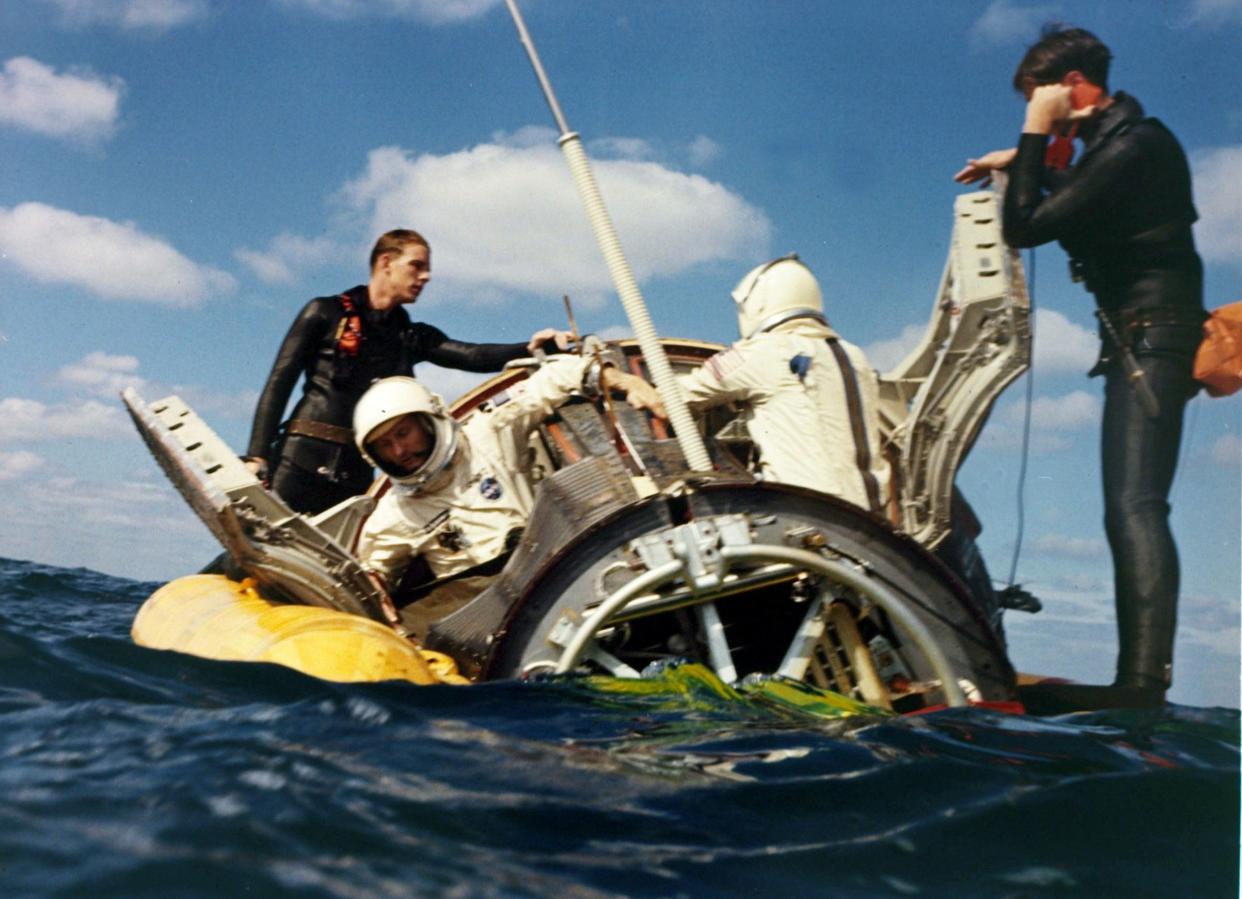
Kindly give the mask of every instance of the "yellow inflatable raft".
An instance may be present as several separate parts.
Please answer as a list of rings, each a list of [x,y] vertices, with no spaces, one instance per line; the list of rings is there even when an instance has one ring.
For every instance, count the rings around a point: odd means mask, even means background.
[[[142,606],[131,629],[135,643],[153,649],[171,650],[223,661],[272,662],[324,679],[339,682],[405,680],[421,685],[466,683],[449,656],[419,649],[384,625],[359,616],[311,606],[274,603],[259,594],[250,578],[239,583],[221,575],[192,575],[172,581],[154,593]]]

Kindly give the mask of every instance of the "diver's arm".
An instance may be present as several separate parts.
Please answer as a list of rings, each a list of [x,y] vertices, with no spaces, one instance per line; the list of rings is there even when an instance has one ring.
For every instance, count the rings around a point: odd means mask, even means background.
[[[246,456],[250,461],[265,460],[291,394],[301,374],[309,368],[317,348],[329,325],[324,298],[311,300],[302,310],[291,326],[282,343],[256,407]]]
[[[1058,178],[1052,193],[1045,192],[1048,186],[1045,159],[1051,133],[1071,122],[1088,118],[1095,112],[1095,106],[1076,110],[1070,106],[1069,88],[1063,85],[1044,85],[1035,89],[1028,104],[1015,160],[1010,166],[1002,219],[1004,239],[1011,247],[1032,247],[1057,239],[1070,227],[1079,230],[1090,227],[1091,221],[1108,216],[1110,204],[1129,186],[1139,190],[1135,175],[1141,144],[1135,129],[1109,138],[1080,163]]]
[[[433,326],[420,322],[411,325],[408,338],[412,343],[414,362],[426,361],[443,367],[479,373],[495,372],[501,370],[507,362],[529,356],[526,343],[472,343],[452,339]]]

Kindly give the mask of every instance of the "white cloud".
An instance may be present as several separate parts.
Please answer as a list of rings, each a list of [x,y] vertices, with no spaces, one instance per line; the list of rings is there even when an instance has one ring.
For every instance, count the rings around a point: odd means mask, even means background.
[[[653,143],[641,138],[617,137],[607,137],[590,141],[587,148],[588,154],[593,158],[605,157],[635,160],[651,160],[659,155]]]
[[[154,390],[144,399],[153,400],[171,394],[176,394],[209,423],[217,417],[233,419],[248,420],[253,416],[259,397],[259,391],[254,389],[245,389],[234,392],[221,392],[199,386],[189,385],[174,385],[167,389]]]
[[[1043,430],[1068,431],[1079,430],[1098,422],[1101,414],[1101,402],[1099,398],[1082,390],[1076,390],[1061,397],[1040,397],[1035,399],[1032,405],[1032,427]],[[1006,412],[1011,423],[1017,424],[1022,420],[1023,412],[1020,405],[1014,403]]]
[[[700,135],[691,142],[687,149],[688,158],[692,167],[699,168],[707,166],[713,163],[723,155],[723,148],[709,137]]]
[[[1232,434],[1222,436],[1215,441],[1209,451],[1211,459],[1218,464],[1227,467],[1237,467],[1242,466],[1242,437]]]
[[[1205,260],[1225,263],[1242,264],[1242,145],[1199,150],[1191,155],[1191,165],[1194,178],[1194,198],[1201,218],[1195,227],[1196,246]]]
[[[614,324],[602,328],[595,332],[600,339],[606,341],[619,341],[633,338],[635,336],[632,326],[628,324]]]
[[[88,140],[108,138],[113,133],[118,118],[120,98],[125,85],[120,78],[99,76],[88,72],[57,73],[53,68],[29,57],[15,57],[6,61],[0,75],[0,122],[52,137]]]
[[[1101,538],[1086,538],[1057,534],[1043,534],[1033,542],[1033,551],[1045,555],[1084,559],[1094,559],[1107,558],[1107,546]]]
[[[1006,0],[993,0],[978,19],[971,26],[968,33],[971,43],[977,47],[1005,45],[1015,43],[1031,43],[1038,38],[1040,27],[1057,13],[1059,8],[1058,4],[1040,4],[1028,6],[1017,5]]]
[[[128,387],[134,388],[144,400],[149,402],[174,394],[179,396],[204,418],[226,417],[233,419],[246,419],[252,415],[259,396],[258,390],[249,389],[233,392],[223,392],[194,385],[168,384],[151,381],[139,374],[140,361],[134,356],[109,354],[101,351],[92,351],[77,361],[60,368],[53,380],[58,385],[81,394],[100,397],[114,404],[121,391]],[[25,414],[37,418],[39,413],[31,407],[25,407],[32,410]],[[63,413],[51,412],[52,417],[63,418]]]
[[[140,231],[134,224],[85,215],[35,202],[28,202],[9,209],[0,206],[0,255],[35,279],[43,282],[76,285],[105,298],[135,300],[177,306],[193,305],[212,295],[233,290],[236,282],[228,273],[192,262],[167,243]]]
[[[1098,338],[1091,330],[1075,323],[1056,310],[1037,309],[1035,313],[1034,335],[1034,364],[1038,374],[1052,374],[1068,372],[1084,373],[1094,364],[1098,349]],[[916,348],[926,331],[926,324],[907,324],[897,337],[868,344],[863,350],[876,370],[882,372],[891,370]]]
[[[208,12],[208,0],[44,0],[59,10],[62,24],[72,27],[103,25],[125,30],[161,32],[203,18]]]
[[[139,360],[132,356],[110,355],[99,350],[88,354],[80,360],[62,367],[57,374],[56,381],[65,386],[84,391],[90,394],[114,399],[126,386],[142,391],[146,384],[146,380],[138,375]]]
[[[12,453],[0,452],[0,481],[16,479],[44,465],[44,460],[36,454],[26,451],[19,451]]]
[[[450,403],[470,390],[491,378],[493,374],[482,374],[448,369],[425,363],[417,366],[416,374],[419,380],[429,388]]]
[[[1071,435],[1095,426],[1101,415],[1101,402],[1099,398],[1082,390],[1076,390],[1060,397],[1038,397],[1031,403],[1031,451],[1040,454],[1066,449],[1072,444]],[[1021,446],[1025,407],[1024,401],[1014,401],[997,410],[979,438],[978,446],[993,449],[1009,449]]]
[[[1200,24],[1210,26],[1226,24],[1242,24],[1242,0],[1193,0],[1190,13],[1190,21],[1195,24]]]
[[[478,18],[500,4],[503,0],[279,0],[284,6],[303,10],[332,19],[344,19],[368,16],[374,17],[378,16],[411,19],[434,25],[447,24]]]
[[[270,284],[287,284],[296,282],[299,273],[334,262],[342,255],[340,247],[331,239],[324,237],[310,239],[286,232],[275,236],[265,251],[242,248],[235,251],[236,258],[248,267],[263,281]]]
[[[877,372],[887,372],[900,363],[919,343],[926,331],[926,324],[910,324],[905,326],[897,337],[868,344],[863,348],[868,360]]]
[[[34,441],[67,438],[105,439],[127,436],[133,432],[119,404],[106,404],[93,400],[49,406],[37,401],[14,397],[0,399],[0,421],[5,425],[0,431],[0,442]]]
[[[372,233],[431,222],[436,273],[450,281],[476,288],[583,296],[611,291],[612,285],[564,160],[555,146],[490,143],[442,156],[413,156],[394,146],[371,151],[365,173],[342,189],[341,198],[354,212],[370,219]],[[721,185],[700,176],[676,172],[650,161],[604,160],[592,167],[638,279],[674,274],[707,262],[760,255],[765,252],[771,227],[763,213]]]
[[[1071,372],[1084,373],[1094,365],[1098,354],[1099,340],[1094,331],[1071,321],[1058,311],[1047,309],[1037,309],[1035,313],[1034,336],[1034,365],[1037,375]]]
[[[176,507],[180,504],[174,490],[166,484],[143,481],[91,482],[64,476],[49,479],[43,492],[47,510],[59,510],[62,516],[108,525],[149,529],[154,523],[149,512],[152,506]],[[185,516],[193,521],[193,514],[182,507]]]

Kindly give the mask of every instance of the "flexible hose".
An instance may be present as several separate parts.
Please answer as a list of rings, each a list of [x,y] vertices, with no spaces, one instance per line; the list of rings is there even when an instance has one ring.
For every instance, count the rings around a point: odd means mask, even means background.
[[[653,381],[665,405],[682,451],[692,471],[709,471],[712,467],[710,458],[652,323],[645,304],[599,191],[591,168],[577,133],[571,132],[561,136],[559,141],[592,228],[642,352]]]

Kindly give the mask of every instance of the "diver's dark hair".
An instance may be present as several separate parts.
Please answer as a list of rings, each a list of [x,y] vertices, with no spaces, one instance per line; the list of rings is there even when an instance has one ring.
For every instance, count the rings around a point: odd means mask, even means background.
[[[1040,40],[1028,49],[1013,77],[1013,87],[1020,93],[1025,93],[1033,87],[1058,83],[1071,71],[1079,71],[1091,83],[1108,92],[1107,78],[1112,55],[1106,45],[1090,32],[1080,28],[1070,28],[1059,22],[1053,22],[1043,27]]]
[[[374,246],[370,258],[370,268],[373,272],[377,262],[381,256],[387,253],[402,253],[407,245],[417,245],[430,248],[425,238],[417,232],[409,229],[396,229],[381,235]]]

